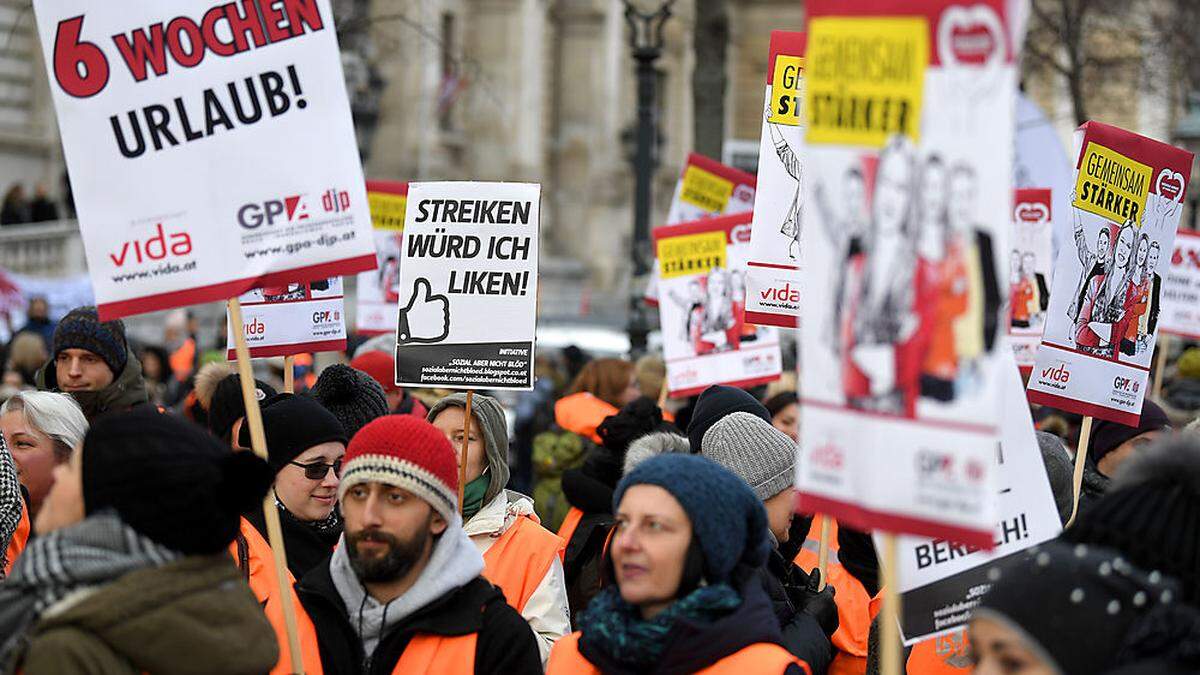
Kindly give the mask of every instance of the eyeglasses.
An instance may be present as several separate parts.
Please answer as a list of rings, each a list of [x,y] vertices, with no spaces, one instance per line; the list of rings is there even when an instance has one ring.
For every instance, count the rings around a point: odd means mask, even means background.
[[[315,481],[324,479],[331,468],[334,471],[335,475],[340,473],[342,465],[342,460],[338,459],[334,463],[329,464],[318,462],[304,464],[293,461],[289,462],[289,464],[302,468],[304,471],[305,478]]]

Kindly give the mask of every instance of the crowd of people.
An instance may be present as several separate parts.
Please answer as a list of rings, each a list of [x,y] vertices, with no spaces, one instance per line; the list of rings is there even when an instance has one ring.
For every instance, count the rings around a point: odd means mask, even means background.
[[[45,184],[37,184],[30,195],[23,184],[18,182],[10,185],[0,203],[0,226],[17,225],[59,220],[62,216],[60,206],[50,195]],[[73,216],[73,206],[64,172],[64,188],[66,196],[68,217]]]
[[[719,385],[688,401],[665,400],[662,359],[589,358],[576,348],[539,356],[535,389],[517,398],[397,388],[388,338],[363,341],[339,363],[301,375],[290,393],[268,373],[249,387],[259,403],[267,458],[256,455],[239,375],[224,361],[202,364],[195,326],[184,317],[168,321],[162,346],[134,345],[121,321],[101,321],[94,307],[76,308],[55,323],[34,301],[28,323],[5,348],[0,434],[0,671],[27,673],[292,673],[296,656],[307,673],[764,673],[861,675],[879,670],[882,576],[871,533],[794,511],[799,409],[788,380],[751,391]],[[906,653],[907,673],[1178,673],[1200,671],[1200,438],[1192,421],[1200,354],[1194,347],[1171,361],[1161,406],[1148,398],[1137,428],[1097,420],[1086,448],[1079,448],[1079,419],[1048,408],[1033,411],[1046,472],[1064,524],[1072,518],[1072,453],[1088,452],[1079,512],[1060,538],[995,564],[987,573],[993,586],[971,618],[961,654],[944,654],[922,642]],[[830,561],[822,579],[816,554],[822,530],[829,531]],[[287,615],[294,614],[300,655],[290,650]]]

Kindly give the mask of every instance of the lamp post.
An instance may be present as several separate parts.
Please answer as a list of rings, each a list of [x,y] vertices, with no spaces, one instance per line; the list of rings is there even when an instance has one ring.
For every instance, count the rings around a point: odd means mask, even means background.
[[[635,180],[632,256],[633,270],[627,327],[632,355],[636,358],[646,351],[649,323],[641,295],[651,267],[650,236],[650,215],[652,196],[652,178],[656,163],[654,155],[657,109],[657,77],[655,63],[662,54],[664,24],[671,15],[672,0],[659,3],[634,0],[623,0],[625,9],[624,16],[630,28],[630,44],[636,65],[637,106],[636,145],[633,161]]]

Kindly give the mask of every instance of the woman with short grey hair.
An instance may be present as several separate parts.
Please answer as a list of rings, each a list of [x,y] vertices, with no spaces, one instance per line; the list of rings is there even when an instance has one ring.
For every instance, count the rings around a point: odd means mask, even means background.
[[[88,423],[78,404],[69,395],[51,392],[33,391],[16,393],[0,407],[0,428],[16,465],[19,480],[28,492],[31,521],[54,482],[53,471],[56,466],[68,461],[74,448],[81,444],[88,429]]]

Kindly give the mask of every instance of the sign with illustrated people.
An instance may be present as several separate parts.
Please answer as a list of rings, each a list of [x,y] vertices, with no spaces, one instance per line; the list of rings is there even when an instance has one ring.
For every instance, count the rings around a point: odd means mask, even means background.
[[[240,9],[208,3],[165,3],[149,0],[103,3],[86,0],[36,0],[34,7],[88,266],[101,319],[231,298],[261,286],[310,281],[369,270],[375,265],[366,195],[330,1],[320,0],[276,2],[243,31]]]
[[[851,3],[817,0],[810,3],[806,68],[803,221],[800,240],[803,299],[800,348],[802,457],[797,466],[801,511],[826,513],[859,528],[944,538],[971,545],[990,547],[995,520],[992,479],[1002,388],[997,371],[1011,362],[1002,324],[1012,195],[1013,136],[1018,35],[1007,3],[997,0],[964,7],[952,1],[929,0],[901,10],[893,3]]]
[[[457,182],[409,183],[401,251],[395,359],[397,385],[457,389],[532,389],[538,282],[538,256],[541,185],[523,183]]]
[[[370,208],[377,264],[374,270],[359,273],[357,277],[357,295],[356,332],[366,335],[376,335],[390,332],[396,328],[399,294],[399,277],[402,237],[407,199],[408,184],[404,182],[384,181],[367,181],[367,197]]]
[[[1088,122],[1077,131],[1078,152],[1071,206],[1072,245],[1061,247],[1055,270],[1055,280],[1043,339],[1028,387],[1030,401],[1135,427],[1139,418],[1154,349],[1163,275],[1168,273],[1193,156],[1187,151],[1102,123]]]
[[[656,250],[661,266],[660,309],[669,396],[680,398],[695,395],[714,383],[748,387],[773,381],[781,377],[782,361],[777,329],[747,323],[744,319],[746,262],[749,246],[750,213],[743,213],[655,228],[654,233]]]
[[[1046,317],[1049,301],[1052,266],[1052,212],[1051,191],[1047,189],[1017,189],[1014,195],[1008,289],[1009,301],[1008,332],[1018,366],[1026,373],[1032,370]]]
[[[1155,298],[1161,300],[1161,311],[1149,314],[1147,327],[1152,332],[1156,325],[1162,332],[1200,341],[1200,233],[1189,231],[1178,231],[1175,240],[1175,247],[1167,273],[1161,277],[1161,289],[1156,285],[1150,293],[1152,307],[1156,307]],[[1160,277],[1154,277],[1154,283],[1158,284]]]
[[[340,276],[316,281],[274,285],[253,290],[240,296],[244,334],[252,358],[285,356],[309,352],[332,351],[344,351],[346,347],[346,333],[343,282]],[[233,361],[236,357],[234,346],[233,323],[229,319],[227,308],[226,334],[227,358]]]
[[[800,231],[804,206],[800,152],[803,123],[805,34],[801,32],[771,31],[766,101],[760,142],[758,180],[759,191],[755,204],[747,276],[747,321],[755,324],[794,328],[799,314]]]

